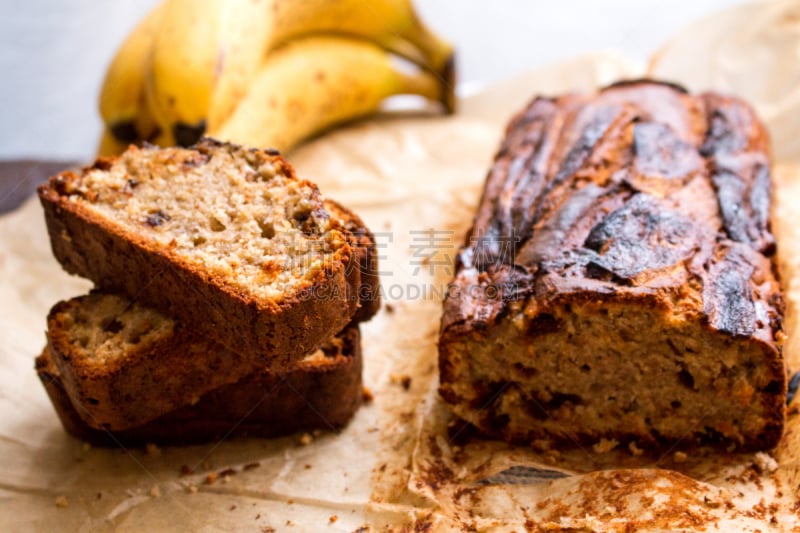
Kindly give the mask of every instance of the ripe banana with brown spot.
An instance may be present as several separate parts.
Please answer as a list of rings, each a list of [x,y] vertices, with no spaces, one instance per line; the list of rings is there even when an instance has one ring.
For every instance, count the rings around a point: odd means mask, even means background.
[[[450,91],[447,83],[429,72],[419,69],[413,73],[393,55],[377,45],[363,40],[333,36],[313,36],[292,41],[272,53],[261,68],[249,91],[226,122],[218,129],[209,131],[211,135],[222,140],[259,147],[273,147],[286,152],[303,140],[326,130],[335,125],[374,113],[379,110],[382,102],[390,96],[402,94],[419,95],[433,101],[444,102]]]
[[[204,133],[218,130],[237,106],[258,73],[261,65],[272,50],[299,37],[326,34],[348,35],[371,41],[422,66],[443,79],[452,78],[454,48],[428,30],[417,17],[410,0],[165,0],[163,22],[154,44],[147,88],[148,102],[163,129],[169,129],[178,144],[191,145]],[[443,99],[451,112],[454,104],[453,86],[448,97]]]
[[[159,5],[141,20],[118,49],[108,68],[100,91],[99,102],[99,111],[108,131],[104,135],[109,135],[116,139],[124,149],[129,143],[152,139],[157,133],[157,124],[146,103],[145,84],[152,45],[162,19],[163,5]],[[113,142],[104,140],[101,145],[110,150]]]

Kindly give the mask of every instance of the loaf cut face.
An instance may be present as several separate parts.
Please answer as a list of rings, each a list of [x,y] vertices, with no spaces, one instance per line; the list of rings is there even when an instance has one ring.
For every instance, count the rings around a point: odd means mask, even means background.
[[[202,395],[196,403],[181,407],[142,425],[118,431],[97,429],[86,423],[82,405],[73,403],[54,359],[56,355],[50,346],[36,359],[36,370],[66,431],[77,438],[99,446],[129,446],[147,444],[186,444],[207,442],[230,437],[274,437],[316,429],[338,429],[347,424],[362,403],[362,365],[359,330],[357,326],[350,326],[327,342],[317,351],[307,356],[290,372],[279,374],[266,370],[254,373],[235,383],[226,385]]]
[[[712,93],[692,95],[676,85],[640,80],[612,85],[595,94],[538,98],[512,119],[489,174],[471,231],[457,259],[456,274],[445,301],[439,345],[440,393],[457,415],[489,435],[526,445],[542,439],[583,445],[603,438],[670,446],[714,442],[750,449],[772,448],[780,438],[785,420],[786,374],[781,349],[784,306],[774,260],[775,240],[770,231],[771,178],[767,133],[749,106],[740,100]]]
[[[233,350],[283,370],[348,324],[358,307],[359,268],[348,268],[354,256],[341,221],[329,213],[315,184],[297,178],[291,166],[277,154],[205,139],[193,148],[132,147],[119,157],[100,160],[79,172],[63,172],[38,188],[54,254],[68,272],[89,278],[100,288],[139,301],[181,320]]]

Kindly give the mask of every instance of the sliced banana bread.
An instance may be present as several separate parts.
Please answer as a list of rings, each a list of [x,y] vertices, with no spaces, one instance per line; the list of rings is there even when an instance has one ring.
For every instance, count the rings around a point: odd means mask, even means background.
[[[99,160],[79,173],[63,172],[38,188],[54,254],[68,272],[90,278],[99,288],[137,300],[185,322],[197,331],[256,361],[273,366],[275,370],[285,369],[344,327],[356,313],[359,268],[346,268],[354,258],[340,221],[328,213],[316,185],[296,178],[290,164],[272,152],[245,148],[206,139],[193,148],[131,148],[119,157]],[[243,366],[246,374],[253,367]]]
[[[589,444],[603,438],[673,446],[715,441],[748,449],[772,448],[779,440],[785,421],[786,373],[781,351],[783,303],[774,261],[775,241],[770,231],[770,166],[767,133],[749,106],[737,99],[714,94],[691,95],[674,85],[644,80],[615,84],[595,94],[536,99],[512,120],[487,179],[474,224],[458,260],[456,276],[445,300],[440,340],[440,393],[458,415],[488,434],[521,444],[543,439]]]
[[[97,292],[56,304],[48,316],[48,341],[64,387],[90,426],[117,430],[139,426],[179,407],[193,403],[206,392],[240,379],[243,369],[251,368],[247,374],[263,370],[263,363],[252,365],[252,360],[200,335],[192,328],[170,318],[155,309],[120,296]],[[364,298],[351,323],[369,320],[379,308],[379,291],[374,237],[358,217],[340,205],[326,200],[326,208],[341,220],[353,249],[354,260],[349,263],[348,268],[359,268],[362,284],[357,293]]]
[[[120,431],[96,429],[86,423],[80,405],[71,401],[50,350],[46,348],[36,360],[36,370],[66,431],[76,437],[99,446],[128,446],[146,444],[184,444],[205,442],[233,436],[272,437],[316,429],[337,429],[347,424],[362,402],[361,353],[358,326],[350,326],[317,351],[301,360],[292,372],[277,374],[266,371],[259,372],[205,394],[194,405],[182,407],[140,426]]]

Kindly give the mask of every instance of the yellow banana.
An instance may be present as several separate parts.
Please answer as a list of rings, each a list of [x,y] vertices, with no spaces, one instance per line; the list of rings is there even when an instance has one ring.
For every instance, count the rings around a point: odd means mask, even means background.
[[[397,58],[378,46],[367,41],[337,36],[314,36],[295,40],[273,52],[266,60],[247,94],[225,124],[209,134],[220,139],[253,146],[273,147],[286,152],[301,141],[340,123],[375,113],[387,97],[400,94],[416,94],[435,101],[443,101],[448,91],[440,79],[426,71],[409,72],[408,66],[398,64]]]
[[[184,145],[193,143],[206,131],[216,131],[228,117],[244,94],[270,51],[298,37],[321,34],[341,34],[367,39],[426,68],[443,79],[453,81],[453,47],[435,36],[419,21],[409,0],[165,0],[164,20],[155,42],[147,87],[148,102],[163,128],[169,128],[177,142]],[[454,101],[450,86],[450,98],[443,98],[451,112]]]
[[[111,135],[123,144],[123,149],[130,143],[151,138],[157,128],[154,118],[147,108],[144,89],[148,62],[154,38],[161,22],[163,9],[157,5],[134,29],[117,51],[108,68],[100,91],[99,104],[100,114]]]
[[[147,87],[148,104],[155,112],[161,126],[169,130],[179,145],[193,144],[209,126],[213,127],[230,113],[238,100],[242,98],[263,59],[264,43],[267,35],[262,26],[265,16],[267,0],[164,0],[164,20],[155,41]]]

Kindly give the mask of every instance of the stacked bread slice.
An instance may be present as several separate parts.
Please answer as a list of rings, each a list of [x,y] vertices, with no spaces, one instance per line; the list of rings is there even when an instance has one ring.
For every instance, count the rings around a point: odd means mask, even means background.
[[[67,432],[97,444],[197,442],[234,435],[274,436],[302,430],[341,427],[351,418],[362,400],[359,324],[378,311],[378,281],[374,237],[354,213],[322,197],[315,184],[298,179],[290,165],[275,152],[250,149],[206,139],[191,148],[131,148],[118,158],[102,159],[78,172],[63,172],[38,188],[54,254],[67,272],[88,278],[96,284],[91,294],[56,304],[48,316],[47,345],[35,366]]]

